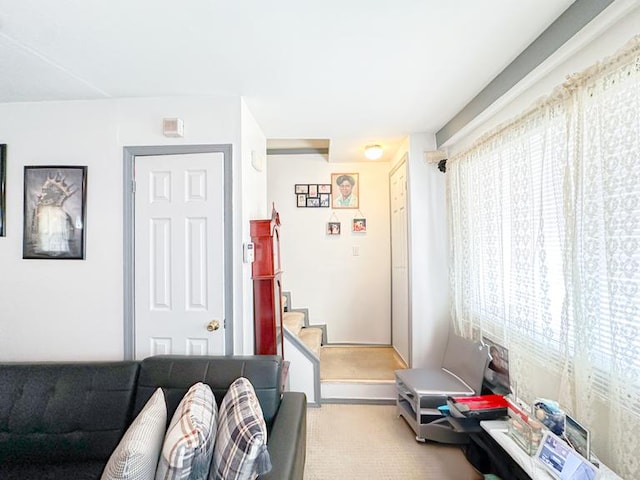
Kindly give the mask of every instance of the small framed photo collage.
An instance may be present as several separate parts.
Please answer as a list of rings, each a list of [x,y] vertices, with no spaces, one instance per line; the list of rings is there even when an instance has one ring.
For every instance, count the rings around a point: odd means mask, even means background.
[[[302,208],[316,207],[325,208],[329,208],[331,204],[331,184],[295,184],[296,206]]]

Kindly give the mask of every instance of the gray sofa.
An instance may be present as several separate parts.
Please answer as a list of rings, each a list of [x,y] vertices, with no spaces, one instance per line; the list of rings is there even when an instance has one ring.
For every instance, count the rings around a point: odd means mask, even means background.
[[[0,363],[0,480],[99,479],[109,458],[128,426],[158,387],[164,390],[170,420],[179,402],[190,386],[201,380],[211,387],[219,405],[231,383],[240,376],[248,378],[257,392],[268,429],[268,446],[273,470],[259,478],[263,480],[302,480],[306,453],[306,396],[302,393],[282,391],[282,359],[276,356],[220,357],[158,356],[139,361],[66,363]]]

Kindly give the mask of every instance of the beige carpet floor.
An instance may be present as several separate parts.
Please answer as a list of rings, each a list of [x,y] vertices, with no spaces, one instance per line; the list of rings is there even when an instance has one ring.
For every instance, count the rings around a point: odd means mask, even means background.
[[[374,381],[395,380],[394,374],[395,370],[406,368],[405,364],[392,347],[376,346],[336,346],[330,345],[321,347],[320,358],[320,375],[321,381]]]
[[[307,412],[307,453],[304,480],[407,480],[415,479],[428,480],[477,480],[482,478],[467,461],[459,447],[432,443],[418,443],[414,434],[403,418],[396,416],[396,406],[383,405],[325,404],[317,408],[309,408]]]

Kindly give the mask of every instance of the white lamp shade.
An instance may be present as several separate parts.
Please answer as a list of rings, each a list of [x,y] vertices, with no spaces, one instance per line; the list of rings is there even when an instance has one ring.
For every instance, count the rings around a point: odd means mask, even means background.
[[[372,160],[376,160],[382,157],[383,151],[382,147],[379,145],[368,145],[365,149],[365,150],[364,154],[367,159]]]

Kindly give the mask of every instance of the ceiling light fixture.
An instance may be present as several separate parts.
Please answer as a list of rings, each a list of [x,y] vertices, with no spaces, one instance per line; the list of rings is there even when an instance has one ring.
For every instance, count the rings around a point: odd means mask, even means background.
[[[381,146],[377,144],[373,145],[367,145],[365,148],[364,154],[367,159],[372,160],[376,160],[382,157],[383,153],[383,150]]]

